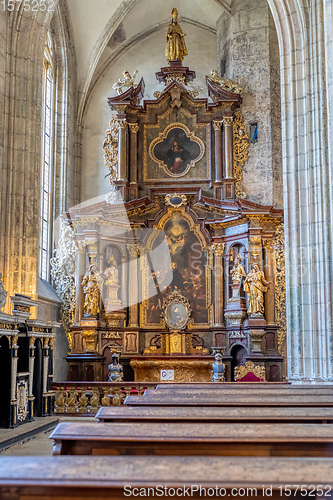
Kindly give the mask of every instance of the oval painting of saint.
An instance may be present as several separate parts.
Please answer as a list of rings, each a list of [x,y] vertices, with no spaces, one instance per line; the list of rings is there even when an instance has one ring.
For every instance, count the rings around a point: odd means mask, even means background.
[[[150,146],[150,154],[153,160],[157,162],[165,171],[169,176],[178,177],[185,175],[203,156],[204,152],[204,145],[202,141],[187,129],[187,127],[181,124],[173,124],[168,126],[162,134],[157,138],[153,140]]]

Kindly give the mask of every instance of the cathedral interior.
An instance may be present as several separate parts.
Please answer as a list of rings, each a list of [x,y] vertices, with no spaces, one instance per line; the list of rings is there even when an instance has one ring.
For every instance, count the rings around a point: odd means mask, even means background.
[[[333,382],[332,307],[332,200],[333,54],[333,0],[174,0],[27,0],[23,2],[4,0],[0,15],[0,179],[0,374],[1,384],[0,427],[15,429],[43,416],[95,414],[102,407],[114,406],[161,383],[187,384],[222,382],[233,391],[238,381],[265,383],[265,387],[304,386],[324,387]]]

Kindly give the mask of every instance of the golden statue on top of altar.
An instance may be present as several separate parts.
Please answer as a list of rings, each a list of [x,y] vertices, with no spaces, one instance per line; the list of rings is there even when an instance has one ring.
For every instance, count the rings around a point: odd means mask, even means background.
[[[182,61],[188,54],[186,46],[184,37],[186,36],[182,31],[181,27],[178,23],[178,12],[175,7],[172,11],[172,21],[169,26],[167,34],[167,42],[165,52],[168,61]]]

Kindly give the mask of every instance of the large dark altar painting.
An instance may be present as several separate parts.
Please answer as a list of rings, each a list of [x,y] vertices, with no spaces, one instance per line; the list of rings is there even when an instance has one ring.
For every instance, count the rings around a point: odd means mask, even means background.
[[[192,307],[192,317],[195,323],[208,323],[208,313],[206,305],[206,278],[205,274],[206,258],[206,254],[202,251],[200,242],[198,238],[191,229],[187,221],[179,214],[176,214],[165,224],[164,231],[160,233],[154,242],[153,247],[153,251],[159,246],[164,238],[166,238],[170,254],[170,258],[165,259],[165,264],[161,258],[159,269],[154,271],[151,275],[149,281],[147,316],[147,324],[160,324],[163,301],[172,291],[177,290],[188,299]]]

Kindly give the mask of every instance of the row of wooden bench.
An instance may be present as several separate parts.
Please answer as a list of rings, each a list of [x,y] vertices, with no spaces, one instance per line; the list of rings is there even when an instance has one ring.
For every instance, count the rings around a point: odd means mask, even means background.
[[[90,500],[97,498],[124,498],[128,496],[148,496],[147,491],[139,488],[153,488],[150,495],[165,498],[176,495],[172,489],[193,486],[192,497],[209,496],[216,499],[222,496],[245,497],[252,496],[278,498],[290,496],[329,496],[333,485],[333,386],[293,386],[289,384],[164,384],[140,397],[128,396],[123,407],[102,407],[96,416],[98,423],[61,422],[50,436],[54,441],[54,457],[44,458],[14,459],[0,458],[0,497],[9,500],[43,500],[56,499]],[[214,488],[207,495],[195,487]],[[157,486],[170,487],[171,491],[156,491]],[[213,491],[216,486],[222,491]]]

